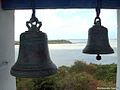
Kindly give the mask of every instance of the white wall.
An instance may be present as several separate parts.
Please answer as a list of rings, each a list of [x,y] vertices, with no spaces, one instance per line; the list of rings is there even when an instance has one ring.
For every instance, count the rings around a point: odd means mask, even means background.
[[[120,90],[120,10],[117,10],[117,50],[118,54],[117,52],[118,56],[117,54],[118,58],[117,69],[117,81],[116,86],[117,90]]]
[[[14,11],[9,11],[1,10],[0,8],[0,90],[16,90],[16,81],[14,77],[10,75],[10,70],[11,66],[14,62],[15,61],[14,57],[15,59],[14,48]],[[8,62],[7,64],[4,62]]]

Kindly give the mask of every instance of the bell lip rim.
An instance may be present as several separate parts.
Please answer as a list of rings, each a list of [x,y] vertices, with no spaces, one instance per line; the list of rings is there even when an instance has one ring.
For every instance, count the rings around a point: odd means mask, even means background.
[[[56,69],[48,71],[49,72],[43,75],[38,71],[37,72],[36,71],[37,75],[33,74],[32,70],[31,72],[26,72],[29,73],[29,74],[22,73],[19,71],[18,70],[16,75],[14,72],[16,72],[16,71],[11,69],[10,74],[15,77],[26,78],[33,78],[46,77],[53,75],[57,73],[57,67]],[[50,73],[50,71],[51,71],[51,72]]]
[[[92,50],[86,50],[87,47],[85,47],[82,51],[82,53],[88,54],[111,54],[115,53],[113,49],[110,47],[109,49],[101,50],[96,50],[90,49]],[[105,52],[108,51],[110,52]],[[93,53],[93,52],[94,52],[95,53]]]
[[[114,51],[108,52],[110,53],[102,52],[103,53],[99,52],[93,53],[91,52],[87,53],[89,52],[84,52],[84,51],[81,53],[88,54],[111,54],[116,53]]]

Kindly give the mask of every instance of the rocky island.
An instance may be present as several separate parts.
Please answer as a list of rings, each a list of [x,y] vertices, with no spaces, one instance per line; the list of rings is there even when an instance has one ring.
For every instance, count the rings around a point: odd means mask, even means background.
[[[48,40],[48,44],[72,44],[72,42],[68,40]],[[19,41],[15,41],[15,45],[19,45]]]

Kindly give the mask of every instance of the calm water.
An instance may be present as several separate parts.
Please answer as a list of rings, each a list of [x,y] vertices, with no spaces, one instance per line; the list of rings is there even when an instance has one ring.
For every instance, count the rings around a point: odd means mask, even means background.
[[[96,55],[83,54],[82,51],[83,49],[86,45],[86,40],[70,40],[74,43],[72,44],[49,44],[49,51],[51,59],[57,66],[65,65],[69,66],[71,65],[77,60],[86,61],[84,62],[89,63],[104,64],[117,63],[117,44],[116,40],[110,40],[110,43],[112,47],[113,48],[115,53],[114,54],[100,55],[102,56],[102,60],[98,61],[96,59]],[[15,58],[17,61],[18,52],[19,50],[19,46],[15,46]]]

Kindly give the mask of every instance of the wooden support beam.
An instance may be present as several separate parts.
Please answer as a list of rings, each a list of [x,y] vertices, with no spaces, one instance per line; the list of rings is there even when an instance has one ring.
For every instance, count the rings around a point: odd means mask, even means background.
[[[34,8],[32,6],[32,1],[34,1],[35,5],[35,8],[38,9],[63,9],[78,8],[89,8],[87,9],[92,8],[96,8],[97,6],[97,4],[98,0],[6,0],[2,0],[2,9],[6,10],[17,9],[30,9]],[[120,9],[120,0],[100,0],[101,2],[101,8],[106,9]]]

